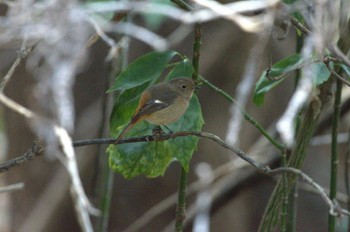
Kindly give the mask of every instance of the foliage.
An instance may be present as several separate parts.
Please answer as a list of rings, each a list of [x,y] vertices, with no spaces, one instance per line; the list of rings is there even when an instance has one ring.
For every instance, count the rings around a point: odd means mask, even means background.
[[[180,76],[191,77],[193,70],[192,66],[187,58],[182,57],[179,54],[173,51],[167,51],[163,52],[152,52],[140,57],[129,65],[121,74],[117,76],[116,81],[108,92],[121,91],[113,109],[110,121],[111,129],[111,133],[116,137],[129,121],[138,104],[138,101],[141,94],[147,87],[159,81],[161,74],[168,68],[170,69],[169,74],[163,79],[168,80]],[[188,172],[190,159],[197,146],[198,138],[187,137],[185,138],[177,138],[169,141],[147,142],[143,142],[131,144],[110,145],[107,150],[111,168],[120,173],[127,178],[131,178],[142,174],[148,177],[156,177],[163,174],[171,162],[175,160],[179,161]],[[172,131],[191,130],[200,130],[203,124],[203,120],[199,103],[195,95],[191,100],[189,107],[185,115],[176,122],[168,126]],[[137,124],[127,135],[133,137],[143,135],[151,134],[154,126],[146,122],[142,122]],[[182,58],[180,62],[169,64],[170,60],[175,56],[179,56]]]
[[[300,54],[296,53],[281,60],[271,66],[271,68],[265,70],[262,74],[259,80],[256,84],[254,95],[254,103],[259,106],[263,104],[266,93],[281,83],[295,71],[307,65],[310,65],[313,71],[314,75],[313,79],[316,86],[317,86],[323,83],[330,77],[330,73],[324,63],[311,58],[307,59],[303,58]]]

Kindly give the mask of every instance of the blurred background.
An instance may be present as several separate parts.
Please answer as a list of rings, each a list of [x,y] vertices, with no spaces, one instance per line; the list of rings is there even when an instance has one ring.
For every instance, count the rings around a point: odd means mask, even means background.
[[[7,193],[0,193],[0,231],[53,231],[80,231],[70,193],[70,179],[62,163],[51,155],[44,155],[1,174],[0,179],[1,186],[21,182],[26,185],[23,189]],[[217,188],[220,193],[213,201],[210,218],[210,231],[234,231],[247,232],[256,231],[270,195],[276,183],[276,179],[256,173],[254,168],[244,165],[231,153],[212,141],[201,139],[191,164],[189,185],[199,179],[194,172],[198,164],[205,162],[214,170],[221,169],[221,184],[207,187]],[[201,75],[215,85],[233,96],[241,80],[252,49],[260,40],[256,34],[243,31],[233,22],[223,19],[202,23],[202,43],[199,68]],[[73,140],[98,138],[104,119],[104,101],[108,84],[108,66],[105,61],[110,49],[103,40],[99,39],[84,55],[85,62],[80,68],[73,86],[75,117]],[[108,231],[124,231],[151,208],[177,191],[181,165],[174,161],[162,177],[149,179],[142,176],[129,180],[124,179],[120,174],[114,173],[113,190],[108,227]],[[36,136],[27,120],[5,107],[1,107],[1,162],[20,156],[30,149]],[[247,112],[266,128],[274,129],[274,124],[285,110],[294,88],[294,80],[291,76],[287,81],[266,95],[265,104],[259,108],[252,103],[252,94],[245,107]],[[320,196],[307,189],[302,184],[298,196],[297,231],[327,231],[328,208]],[[204,86],[197,93],[202,109],[205,122],[203,130],[225,138],[229,120],[231,103],[212,90]],[[75,149],[82,181],[88,196],[94,204],[98,204],[100,165],[106,163],[108,156],[98,151],[105,150],[106,146],[91,145]],[[35,92],[39,81],[28,67],[28,58],[19,65],[4,92],[8,97],[25,106],[35,110]],[[253,153],[260,162],[267,162],[272,167],[279,165],[279,155],[250,123],[244,121],[239,136],[240,140],[239,147],[249,155]],[[259,58],[256,80],[261,76],[261,72],[277,61],[295,52],[296,46],[296,34],[292,27],[284,39],[269,38],[262,54],[256,54]],[[310,146],[303,170],[319,183],[327,188],[329,184],[330,145]],[[149,232],[162,231],[174,221],[175,203],[157,215],[138,231]],[[0,55],[2,77],[16,58],[20,43],[1,48]],[[130,37],[130,43],[127,52],[127,63],[152,50],[150,46]],[[191,58],[194,34],[190,32],[182,40],[169,48],[177,51]],[[165,37],[173,32],[180,24],[174,20],[163,19],[160,25],[152,31]],[[343,158],[348,146],[344,143],[340,148],[340,180],[344,175],[342,166],[347,162]],[[133,15],[132,20],[139,25],[148,26],[143,16]],[[197,194],[191,194],[188,199],[188,209],[192,209]],[[341,127],[345,133],[348,126],[346,113],[341,123]],[[8,13],[6,3],[0,6],[4,16]],[[339,180],[339,192],[345,192],[344,183]],[[192,231],[192,219],[186,226],[185,231]],[[118,34],[108,34],[117,41],[122,37]],[[325,134],[329,133],[328,127],[320,133]],[[339,224],[347,224],[344,217]]]

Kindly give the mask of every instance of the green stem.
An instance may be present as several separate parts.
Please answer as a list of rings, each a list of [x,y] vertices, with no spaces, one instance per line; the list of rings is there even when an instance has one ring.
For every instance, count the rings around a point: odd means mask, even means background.
[[[109,231],[108,226],[112,196],[113,194],[114,174],[113,170],[109,168],[108,159],[106,155],[106,147],[101,145],[99,148],[99,168],[98,166],[99,171],[97,179],[97,199],[99,208],[101,211],[101,215],[96,219],[95,230],[97,232],[105,232]],[[122,51],[121,56],[116,56],[107,61],[106,66],[106,80],[107,78],[105,89],[109,89],[113,82],[115,77],[126,65],[127,59],[127,55],[128,51],[123,47]],[[103,119],[101,123],[101,128],[99,132],[100,138],[109,133],[109,119],[113,105],[113,100],[115,96],[112,94],[108,94],[104,96],[103,103],[103,109],[102,111]]]
[[[178,198],[178,202],[176,211],[175,226],[175,232],[179,232],[183,231],[184,225],[185,214],[186,198],[186,194],[188,178],[188,173],[182,166],[181,170],[181,174],[179,188]],[[201,24],[197,23],[194,27],[194,36],[193,53],[192,64],[193,68],[192,79],[196,81],[197,79],[198,81],[200,51],[201,45]],[[171,2],[175,3],[181,8],[188,11],[192,11],[192,7],[182,0],[171,0]]]
[[[98,173],[96,181],[96,191],[98,208],[100,209],[101,215],[96,219],[95,228],[96,232],[104,232],[108,231],[108,224],[110,209],[110,203],[112,195],[113,188],[114,176],[113,171],[109,167],[108,163],[108,159],[105,155],[106,146],[102,145],[99,145],[98,150],[98,154],[99,154],[97,163],[98,165]],[[102,137],[108,133],[108,118],[110,114],[111,104],[113,98],[112,95],[106,95],[103,97],[103,101],[102,114],[104,119],[101,123],[101,127],[99,133],[99,137]],[[111,73],[107,74],[107,79],[105,89],[109,89],[111,81],[110,82]]]
[[[283,202],[281,216],[281,232],[286,232],[287,224],[287,219],[288,201],[288,194],[289,196],[288,189],[288,182],[287,173],[283,173],[285,174],[282,174],[283,188]],[[281,159],[282,167],[286,167],[287,165],[287,161],[286,152],[285,150],[282,154]]]
[[[346,162],[344,166],[344,173],[345,177],[344,178],[345,182],[345,186],[347,198],[347,206],[348,212],[350,209],[350,178],[349,174],[350,168],[349,170],[350,160],[350,131],[348,131],[349,135],[348,136],[348,144],[347,151],[345,155],[345,160]],[[347,231],[350,231],[350,223],[348,223],[348,227]],[[348,221],[350,221],[350,215],[348,218]]]
[[[330,196],[331,200],[336,198],[337,190],[337,177],[339,158],[337,142],[338,126],[339,119],[340,115],[341,95],[342,89],[342,82],[339,80],[337,80],[336,85],[336,90],[334,104],[334,110],[332,124],[332,139],[331,150],[332,154],[331,159],[331,173],[330,192]],[[329,214],[328,227],[329,225],[328,230],[330,232],[334,232],[336,229],[336,220],[335,216]]]
[[[292,190],[288,193],[287,214],[287,220],[286,231],[288,232],[292,232],[296,231],[296,223],[297,207],[297,203],[298,185],[296,181],[291,189]],[[296,53],[300,53],[303,46],[304,40],[304,36],[302,33],[301,35],[297,35],[296,42]],[[301,75],[301,68],[297,69],[295,78],[294,89],[296,89],[300,79]],[[298,132],[300,125],[300,112],[299,114],[296,121],[295,134],[298,134]]]
[[[103,177],[101,185],[102,185],[100,190],[101,194],[99,203],[99,207],[101,211],[101,214],[99,219],[97,220],[96,225],[96,231],[104,232],[108,231],[108,226],[110,211],[112,197],[113,193],[114,173],[111,169],[107,169],[106,167],[103,171]]]
[[[201,38],[201,24],[197,23],[194,27],[194,35],[193,54],[192,63],[194,70],[192,75],[192,79],[196,81],[199,77],[198,72],[199,74],[199,60],[200,56]]]
[[[227,100],[232,103],[236,104],[236,105],[240,110],[245,119],[246,120],[256,127],[258,131],[278,149],[278,150],[283,151],[285,150],[285,148],[283,144],[281,144],[274,139],[260,124],[247,113],[238,105],[234,98],[221,89],[217,87],[211,83],[207,80],[200,76],[201,81],[207,86],[224,97]]]
[[[288,167],[292,167],[300,169],[306,157],[306,153],[309,142],[311,138],[320,113],[322,111],[322,107],[327,100],[329,95],[328,93],[332,83],[330,78],[330,80],[326,82],[319,86],[319,92],[318,97],[314,97],[310,102],[306,108],[305,115],[301,121],[295,141],[295,144],[291,154],[288,160]],[[282,205],[283,189],[282,187],[283,183],[280,178],[271,196],[267,206],[264,213],[262,220],[259,227],[259,232],[266,232],[273,231],[278,223]],[[288,175],[288,191],[290,192],[293,188],[296,178],[297,177]]]
[[[183,231],[184,225],[185,216],[186,198],[186,194],[188,179],[188,173],[182,166],[181,169],[181,173],[179,185],[178,200],[176,211],[175,226],[175,230],[176,232],[180,232]]]
[[[294,232],[296,231],[296,227],[297,207],[298,186],[298,182],[295,182],[291,190],[288,194],[287,219],[286,231],[289,232]]]

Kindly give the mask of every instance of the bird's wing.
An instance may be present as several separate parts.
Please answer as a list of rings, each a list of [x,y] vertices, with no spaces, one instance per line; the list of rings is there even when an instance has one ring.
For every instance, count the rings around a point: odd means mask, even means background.
[[[145,93],[141,96],[139,105],[142,106],[137,109],[135,114],[133,117],[134,120],[138,120],[140,118],[145,115],[151,114],[155,112],[165,108],[172,104],[176,99],[179,95],[175,92],[170,90],[168,86],[166,85],[160,84],[151,87],[148,92]]]

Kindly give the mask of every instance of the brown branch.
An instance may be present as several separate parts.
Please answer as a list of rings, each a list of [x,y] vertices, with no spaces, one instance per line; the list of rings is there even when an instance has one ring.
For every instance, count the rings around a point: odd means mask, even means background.
[[[299,30],[304,34],[307,35],[311,34],[311,32],[307,27],[302,24],[297,20],[293,17],[291,17],[291,22],[293,26]]]
[[[13,75],[17,67],[24,58],[32,51],[33,47],[34,46],[27,47],[27,45],[26,40],[24,40],[19,51],[16,59],[6,74],[1,81],[0,86],[0,91],[2,92]]]
[[[322,197],[329,207],[331,215],[350,215],[350,213],[340,207],[336,201],[332,201],[327,195],[322,187],[314,181],[310,177],[300,170],[295,168],[284,167],[273,169],[266,165],[262,164],[247,156],[244,152],[239,149],[229,145],[217,136],[208,132],[192,131],[183,131],[179,132],[166,134],[160,133],[134,138],[123,139],[118,142],[118,144],[128,143],[143,142],[162,141],[172,139],[178,137],[193,136],[210,139],[218,144],[234,153],[254,167],[260,172],[270,176],[285,173],[287,173],[299,176],[307,183],[316,189],[316,190]],[[1,172],[6,171],[13,167],[18,166],[26,162],[31,160],[35,157],[42,155],[44,150],[39,140],[34,142],[32,148],[25,154],[12,160],[0,164]],[[98,144],[114,144],[117,139],[107,138],[102,139],[81,140],[73,142],[73,146],[75,147]]]
[[[44,149],[42,144],[40,140],[39,139],[35,139],[30,149],[24,154],[20,156],[0,164],[0,173],[1,173],[5,172],[14,167],[20,166],[21,165],[29,161],[30,161],[39,156],[42,156],[44,153]]]
[[[343,83],[350,87],[350,83],[349,81],[345,79],[340,75],[329,65],[330,60],[327,56],[324,58],[324,62],[329,72],[333,75],[339,80]]]

